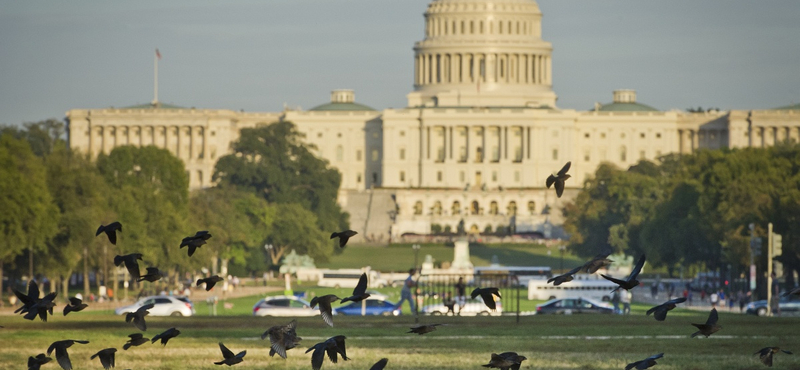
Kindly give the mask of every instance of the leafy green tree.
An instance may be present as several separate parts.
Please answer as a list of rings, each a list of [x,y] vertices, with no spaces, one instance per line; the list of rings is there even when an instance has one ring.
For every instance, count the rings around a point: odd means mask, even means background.
[[[274,220],[267,242],[273,246],[269,252],[273,264],[278,265],[282,257],[293,249],[299,254],[306,254],[318,261],[327,261],[332,252],[331,244],[327,242],[329,235],[316,226],[317,220],[315,215],[297,203],[277,204],[275,213],[279,216]]]

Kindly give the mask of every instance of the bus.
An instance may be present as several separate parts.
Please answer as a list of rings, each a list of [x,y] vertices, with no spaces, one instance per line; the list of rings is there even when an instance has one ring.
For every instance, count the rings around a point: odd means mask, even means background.
[[[316,285],[323,287],[346,288],[355,288],[362,274],[366,272],[368,277],[368,288],[381,288],[390,285],[384,278],[381,278],[381,272],[373,270],[366,271],[359,269],[346,269],[330,270],[324,269],[320,271],[320,277]]]
[[[552,276],[552,271],[550,267],[546,266],[491,266],[487,267],[475,267],[474,270],[476,282],[476,285],[480,285],[481,276],[508,276],[507,284],[502,285],[510,285],[511,281],[516,280],[521,286],[527,286],[530,280],[538,280],[545,281]]]
[[[591,275],[577,275],[573,281],[567,282],[555,287],[552,283],[548,284],[545,280],[531,280],[528,286],[528,300],[546,300],[568,298],[590,298],[601,301],[610,301],[613,295],[612,290],[617,287],[617,284],[597,276]]]

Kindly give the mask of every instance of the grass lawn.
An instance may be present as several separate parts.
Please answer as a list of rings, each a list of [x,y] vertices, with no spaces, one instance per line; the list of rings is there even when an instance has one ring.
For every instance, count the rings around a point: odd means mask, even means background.
[[[704,322],[708,313],[674,310],[664,322],[657,322],[636,308],[631,316],[591,315],[522,317],[518,324],[513,317],[420,317],[421,322],[449,324],[423,337],[405,333],[414,323],[414,317],[335,317],[335,328],[327,327],[319,317],[299,318],[298,334],[304,338],[301,347],[288,351],[288,360],[268,356],[268,342],[260,340],[259,335],[270,326],[287,322],[289,318],[258,318],[246,315],[232,316],[176,318],[172,317],[147,317],[148,329],[144,334],[150,337],[170,327],[177,327],[182,333],[165,347],[150,343],[125,351],[121,349],[127,335],[138,331],[120,316],[79,313],[52,317],[49,322],[27,321],[18,316],[0,315],[0,369],[24,369],[27,357],[43,352],[55,340],[72,339],[90,340],[88,345],[77,344],[68,350],[75,369],[101,369],[99,362],[88,357],[103,348],[118,347],[116,363],[118,369],[148,370],[153,369],[220,369],[212,363],[222,358],[216,342],[222,342],[234,352],[248,350],[244,363],[236,365],[235,369],[310,369],[310,354],[303,353],[306,348],[328,337],[341,334],[347,336],[347,354],[352,360],[335,364],[326,361],[322,369],[367,369],[381,357],[389,358],[387,369],[479,369],[487,363],[492,352],[515,351],[529,358],[521,369],[621,369],[628,363],[661,352],[666,354],[655,369],[764,369],[753,352],[765,346],[780,346],[788,350],[800,351],[799,318],[762,318],[720,312],[721,331],[708,338],[688,338],[694,329],[689,322]],[[800,369],[800,356],[778,354],[775,359],[775,369]],[[45,365],[43,369],[59,369],[55,362]]]
[[[370,246],[357,244],[347,246],[341,254],[332,256],[329,262],[316,262],[317,267],[334,269],[347,268],[359,268],[365,266],[370,266],[374,269],[382,271],[406,271],[414,265],[414,252],[409,244],[399,244],[388,246]],[[548,248],[540,244],[470,244],[470,255],[472,263],[476,266],[486,266],[490,265],[495,255],[499,263],[506,266],[551,266],[554,271],[560,268],[561,259],[559,251],[555,248]],[[423,262],[426,255],[431,255],[436,262],[453,261],[453,247],[449,247],[442,244],[422,244],[419,253],[419,264]],[[565,252],[563,262],[565,270],[586,262]]]

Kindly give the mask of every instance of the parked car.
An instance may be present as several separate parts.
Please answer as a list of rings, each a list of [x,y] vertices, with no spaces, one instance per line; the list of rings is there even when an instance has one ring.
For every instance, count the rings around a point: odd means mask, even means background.
[[[152,296],[143,298],[131,305],[120,307],[114,310],[116,315],[124,315],[130,312],[134,312],[144,305],[154,304],[153,308],[149,309],[149,316],[191,316],[195,314],[194,304],[186,296],[171,296],[162,295],[158,296]]]
[[[607,314],[612,314],[614,311],[613,307],[606,303],[601,302],[588,298],[565,298],[561,299],[554,299],[536,306],[536,314],[575,314],[584,313]]]
[[[381,296],[371,296],[363,301],[366,301],[365,315],[373,315],[396,316],[401,315],[401,310],[395,308],[396,304],[387,300]],[[333,309],[333,315],[361,315],[362,311],[362,302],[353,302],[344,306],[337,307]]]
[[[481,297],[477,297],[474,299],[467,298],[467,300],[463,307],[459,308],[458,304],[455,305],[454,310],[457,315],[464,316],[497,316],[502,315],[502,303],[500,299],[495,298],[496,302],[496,310],[492,311],[485,305]],[[437,316],[447,314],[448,308],[443,304],[435,304],[433,305],[429,305],[422,308],[422,313]]]
[[[285,296],[274,296],[259,300],[253,307],[253,316],[283,316],[296,317],[320,315],[319,309],[312,309],[310,303],[304,300],[294,296]]]
[[[800,297],[792,295],[787,297],[781,297],[779,300],[780,315],[785,316],[791,316],[800,314]],[[745,313],[760,316],[765,316],[767,313],[767,300],[760,300],[747,304]]]

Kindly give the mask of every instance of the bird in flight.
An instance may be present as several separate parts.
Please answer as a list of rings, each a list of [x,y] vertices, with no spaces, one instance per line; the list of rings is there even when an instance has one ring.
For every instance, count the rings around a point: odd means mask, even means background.
[[[444,325],[442,324],[429,324],[425,325],[420,325],[413,327],[411,327],[409,332],[406,333],[416,333],[420,335],[422,335],[437,330],[437,326]]]
[[[201,286],[204,282],[206,285],[205,290],[210,291],[214,287],[216,283],[223,281],[224,279],[220,277],[218,275],[214,275],[206,278],[197,279],[196,286]]]
[[[496,304],[493,296],[497,296],[498,298],[502,298],[499,292],[499,289],[495,287],[491,287],[487,288],[475,288],[471,293],[471,298],[474,299],[478,296],[480,296],[487,307],[493,311],[496,310]]]
[[[350,359],[346,356],[345,343],[346,336],[338,335],[316,344],[308,349],[306,352],[307,353],[313,350],[311,362],[313,370],[320,370],[326,353],[331,362],[336,363],[338,362],[338,355],[342,355],[342,359],[346,361]]]
[[[101,364],[105,370],[115,367],[115,354],[117,350],[116,348],[107,348],[100,351],[93,355],[92,355],[90,359],[95,359],[93,358],[99,357]]]
[[[332,294],[312,298],[310,303],[312,310],[319,303],[319,308],[322,318],[329,326],[333,327],[332,310],[331,304],[341,299],[337,296]]]
[[[352,230],[344,230],[346,231],[337,232],[333,232],[331,235],[330,239],[333,239],[337,237],[339,238],[339,246],[340,248],[344,248],[347,243],[349,239],[357,234],[357,232]]]
[[[65,316],[70,312],[77,312],[81,311],[87,307],[89,306],[83,302],[82,304],[82,300],[76,297],[70,297],[69,300],[70,303],[64,307],[63,311],[63,315]]]
[[[522,362],[527,359],[525,356],[518,355],[516,352],[507,352],[499,354],[492,353],[490,362],[488,364],[482,365],[483,367],[494,368],[498,368],[502,370],[519,370]]]
[[[662,304],[649,309],[646,313],[648,316],[653,313],[655,313],[654,316],[657,321],[664,321],[668,312],[669,311],[675,308],[677,304],[685,302],[688,299],[684,297],[680,297],[668,301]]]
[[[148,338],[144,338],[142,333],[135,333],[128,336],[130,339],[123,345],[123,349],[126,350],[133,346],[137,346],[141,345],[150,341],[150,339]]]
[[[188,256],[192,257],[191,256],[195,253],[196,249],[205,244],[208,239],[213,236],[207,232],[209,231],[197,231],[195,235],[186,237],[183,239],[180,245],[180,249],[186,246],[188,247]]]
[[[649,357],[643,360],[634,362],[626,365],[625,370],[632,370],[630,369],[642,370],[647,369],[658,364],[655,360],[659,359],[663,357],[664,353],[660,353]]]
[[[553,283],[554,286],[558,286],[563,283],[572,281],[575,277],[573,275],[577,273],[583,269],[583,264],[573,269],[566,273],[554,277],[549,279],[547,282],[548,283],[554,282]]]
[[[35,357],[31,356],[28,360],[28,370],[39,370],[41,366],[53,360],[49,357],[47,357],[44,353],[40,353]]]
[[[118,267],[122,265],[123,263],[133,279],[138,280],[140,276],[140,271],[139,266],[137,260],[142,260],[143,255],[140,253],[134,253],[126,255],[118,255],[114,257],[114,264]]]
[[[779,352],[782,352],[788,354],[793,354],[792,352],[780,349],[780,347],[765,347],[758,351],[753,354],[759,354],[760,359],[767,367],[772,367],[773,363],[773,355]]]
[[[630,274],[625,280],[621,280],[602,274],[600,275],[604,278],[617,284],[619,286],[612,290],[613,293],[621,288],[628,290],[632,289],[639,285],[639,281],[635,279],[641,271],[645,262],[645,255],[643,254],[639,259]]]
[[[37,284],[34,280],[30,280],[28,287],[28,291],[27,295],[18,291],[15,288],[14,292],[17,297],[22,304],[22,306],[15,310],[14,313],[27,314],[31,309],[39,300],[40,292]]]
[[[117,238],[116,231],[122,231],[122,227],[121,223],[117,221],[106,225],[102,225],[97,229],[96,236],[100,235],[101,233],[105,233],[112,244],[116,245]]]
[[[341,303],[344,303],[348,301],[359,302],[369,297],[371,294],[366,293],[367,285],[367,276],[364,272],[359,279],[359,281],[353,291],[352,295],[341,299]]]
[[[170,339],[178,336],[181,332],[175,328],[173,327],[155,336],[151,339],[151,343],[154,343],[160,339],[163,346],[164,345],[165,346],[169,340]]]
[[[288,325],[279,325],[273,326],[263,333],[261,337],[262,340],[269,337],[271,348],[269,354],[272,358],[276,353],[285,360],[287,357],[286,351],[297,346],[302,338],[297,336],[296,331],[297,324],[296,320],[292,320]]]
[[[134,326],[143,331],[146,331],[146,323],[144,318],[149,314],[148,310],[153,308],[154,304],[150,304],[144,305],[136,310],[137,311],[127,313],[125,321],[129,323],[132,322]]]
[[[90,341],[74,340],[63,340],[54,342],[50,346],[47,351],[48,357],[54,350],[56,355],[56,359],[60,366],[65,370],[71,370],[72,366],[67,350],[70,347],[75,343],[86,344]]]
[[[714,308],[710,313],[708,318],[705,324],[696,324],[694,323],[690,324],[700,329],[691,335],[692,339],[698,335],[701,334],[707,337],[721,329],[721,326],[717,325],[718,318],[718,314],[716,309]]]
[[[585,273],[593,274],[599,269],[608,267],[614,261],[607,258],[611,253],[603,253],[596,255],[593,259],[589,261],[583,265]]]
[[[147,273],[141,276],[137,281],[145,281],[154,282],[159,280],[164,276],[157,267],[147,267]]]
[[[244,357],[246,354],[246,350],[242,351],[235,355],[234,355],[232,351],[225,347],[223,343],[219,342],[219,346],[221,351],[224,358],[223,360],[218,362],[213,363],[217,365],[222,365],[224,364],[230,366],[242,362]]]
[[[45,322],[47,321],[47,314],[53,315],[53,309],[55,306],[54,300],[57,294],[56,291],[48,294],[41,299],[36,299],[34,304],[30,308],[27,313],[24,317],[25,319],[32,320],[38,315],[41,320]]]
[[[388,359],[387,358],[383,358],[374,364],[370,369],[371,370],[383,370],[387,364],[388,363]]]
[[[562,168],[556,175],[550,175],[546,181],[546,185],[548,189],[555,185],[556,194],[559,199],[562,195],[564,190],[566,180],[572,176],[567,173],[571,166],[571,162],[567,162]]]

